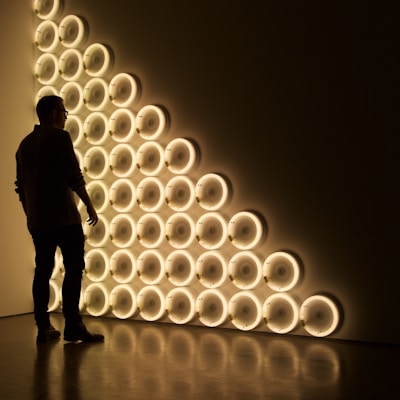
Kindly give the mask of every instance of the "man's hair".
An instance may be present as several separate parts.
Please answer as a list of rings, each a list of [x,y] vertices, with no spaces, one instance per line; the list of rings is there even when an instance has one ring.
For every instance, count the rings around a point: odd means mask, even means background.
[[[54,95],[49,95],[47,96],[43,96],[38,102],[36,106],[36,112],[39,119],[39,121],[45,121],[49,117],[53,109],[58,109],[60,105],[60,102],[63,102],[63,99],[61,97]]]

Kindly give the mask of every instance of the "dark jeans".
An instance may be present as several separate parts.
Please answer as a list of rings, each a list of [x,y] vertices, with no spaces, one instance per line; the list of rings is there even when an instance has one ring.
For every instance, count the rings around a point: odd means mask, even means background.
[[[63,311],[66,323],[73,324],[81,320],[79,309],[79,303],[81,291],[82,279],[82,273],[85,266],[84,259],[84,236],[81,224],[75,224],[66,226],[35,229],[31,231],[36,253],[35,260],[36,265],[32,289],[34,304],[34,312],[36,323],[39,328],[46,328],[49,324],[48,306],[50,295],[49,281],[53,272],[56,249],[58,246],[62,252],[65,274],[62,289],[62,297]]]

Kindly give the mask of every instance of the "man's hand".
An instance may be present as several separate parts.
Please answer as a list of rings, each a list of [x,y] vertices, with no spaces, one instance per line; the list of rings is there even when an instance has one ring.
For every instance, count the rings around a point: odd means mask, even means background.
[[[96,211],[92,205],[88,206],[87,207],[87,212],[89,216],[89,217],[86,222],[90,225],[94,226],[97,224],[98,220],[98,216]]]

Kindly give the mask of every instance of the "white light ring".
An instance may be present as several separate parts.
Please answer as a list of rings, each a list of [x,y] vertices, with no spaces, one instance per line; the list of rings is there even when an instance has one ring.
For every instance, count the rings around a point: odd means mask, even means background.
[[[184,138],[176,138],[169,142],[165,149],[165,162],[167,167],[172,173],[177,174],[187,174],[193,170],[198,163],[199,155],[198,149],[192,141]]]
[[[204,209],[210,211],[215,211],[219,210],[227,204],[230,199],[231,192],[229,183],[227,181],[224,177],[218,174],[214,173],[210,173],[202,176],[198,181],[195,187],[195,193],[196,199],[200,206]]]
[[[60,90],[59,95],[64,101],[64,107],[68,110],[70,114],[77,114],[82,108],[84,104],[83,99],[83,90],[80,84],[76,82],[67,82],[62,86]]]
[[[227,321],[228,317],[228,303],[225,297],[219,290],[215,289],[207,289],[200,293],[196,300],[195,306],[197,315],[200,322],[204,325],[208,327],[215,327],[219,326]]]
[[[82,18],[75,15],[67,15],[61,20],[59,24],[58,31],[59,39],[62,45],[68,48],[74,48],[78,47],[83,44],[87,37],[87,24]]]
[[[105,211],[105,210],[109,204],[109,200],[108,195],[109,190],[105,184],[105,183],[99,180],[90,181],[87,185],[87,191],[94,207],[97,213],[101,213]]]
[[[125,73],[119,73],[111,79],[109,86],[109,96],[112,103],[118,107],[128,107],[132,105],[137,99],[139,91],[138,84],[135,79],[131,74]]]
[[[268,297],[264,303],[262,308],[263,318],[268,329],[275,333],[284,334],[291,332],[299,323],[299,306],[295,300],[288,293],[275,293]]]
[[[130,212],[133,208],[136,203],[136,193],[134,184],[130,180],[125,178],[121,178],[116,180],[111,186],[109,192],[109,199],[110,203],[114,209],[118,212]]]
[[[149,321],[155,321],[159,319],[164,316],[165,312],[165,295],[161,289],[155,286],[147,286],[142,288],[139,292],[137,296],[137,302],[138,308],[140,315],[144,320]]]
[[[55,84],[60,77],[58,69],[58,61],[57,57],[53,54],[45,53],[38,57],[34,67],[34,72],[35,76],[39,83],[43,85],[51,85]]]
[[[124,143],[121,143],[112,148],[109,157],[109,162],[110,168],[114,175],[121,178],[128,177],[132,175],[135,169],[136,165],[136,157],[135,152],[132,146]]]
[[[58,62],[59,73],[62,78],[67,81],[78,81],[84,72],[83,65],[82,55],[79,50],[75,49],[66,49],[60,56]]]
[[[279,252],[275,252],[269,255],[265,261],[263,267],[263,274],[268,286],[273,290],[279,292],[285,292],[294,288],[299,282],[301,273],[299,264],[293,256],[285,252]]]
[[[258,298],[251,292],[247,291],[238,292],[232,296],[228,303],[228,310],[229,316],[233,325],[238,329],[245,331],[249,331],[255,329],[260,323],[262,319],[262,307],[260,303]]]
[[[173,323],[178,324],[186,324],[193,320],[196,311],[195,306],[195,300],[190,290],[186,288],[181,287],[173,289],[167,293],[165,302],[166,312],[168,317]]]
[[[137,223],[137,227],[136,231],[138,240],[144,247],[149,248],[158,248],[161,244],[165,238],[165,226],[164,222],[161,217],[157,214],[153,213],[147,213],[140,217]]]
[[[112,218],[110,225],[110,239],[117,247],[122,248],[126,248],[131,246],[134,241],[136,237],[136,230],[135,223],[131,216],[126,214],[119,214]]]
[[[109,274],[109,259],[106,252],[101,249],[90,249],[85,255],[85,274],[90,281],[95,282],[100,282],[105,281]]]
[[[168,279],[173,285],[180,287],[184,286],[188,286],[195,282],[197,278],[195,268],[195,262],[193,258],[189,252],[185,250],[175,250],[166,257],[165,263],[165,272]]]
[[[253,253],[249,251],[242,251],[235,254],[230,260],[228,264],[228,269],[229,277],[234,285],[240,289],[244,290],[253,289],[257,287],[262,281],[263,276],[262,271],[262,267],[261,262],[258,256]]]
[[[109,304],[113,315],[120,319],[127,319],[132,317],[136,313],[137,309],[136,295],[132,288],[126,284],[122,284],[114,287],[110,293],[109,300]]]
[[[102,44],[98,43],[94,43],[88,46],[83,55],[83,65],[85,70],[88,75],[98,78],[103,77],[108,73],[112,66],[113,57],[111,52],[109,48]],[[108,84],[106,90],[106,96],[109,100],[108,89]]]
[[[140,181],[137,187],[136,193],[137,203],[139,204],[140,208],[147,212],[152,212],[159,211],[161,207],[165,204],[164,199],[164,188],[160,180],[154,177],[147,177]]]
[[[138,275],[142,282],[148,285],[152,285],[159,284],[162,280],[166,279],[165,270],[164,260],[162,256],[159,251],[155,250],[145,250],[138,256],[137,261],[137,271]]]
[[[34,42],[36,46],[40,51],[50,53],[54,52],[57,48],[60,43],[58,35],[58,28],[55,22],[49,20],[45,20],[40,23],[37,28],[35,32],[34,38]]]
[[[199,256],[196,261],[195,269],[197,278],[204,287],[211,288],[217,288],[221,286],[227,280],[228,276],[227,263],[223,256],[217,251],[212,250],[204,253]]]
[[[166,133],[167,127],[167,118],[165,113],[160,107],[153,105],[147,105],[140,109],[136,117],[136,129],[138,134],[143,138],[147,140],[155,140],[159,139]]]
[[[117,142],[130,142],[134,136],[136,131],[136,122],[135,117],[132,111],[124,108],[120,108],[115,110],[111,115],[109,119],[109,132],[112,138]]]
[[[165,198],[168,205],[172,210],[177,211],[185,211],[189,209],[194,203],[195,197],[194,185],[191,179],[185,176],[175,176],[168,181],[165,187]]]
[[[255,213],[247,211],[243,211],[235,214],[230,220],[228,224],[228,237],[232,244],[238,249],[245,250],[253,249],[261,243],[265,234],[263,224],[260,218]]]
[[[81,120],[78,116],[74,115],[69,115],[65,123],[65,128],[64,128],[69,134],[74,147],[80,147],[84,141],[83,130],[83,125]]]
[[[137,156],[136,160],[137,166],[141,173],[147,176],[155,176],[159,175],[165,166],[164,159],[164,151],[162,147],[159,143],[155,142],[145,142],[137,149]]]
[[[62,303],[62,298],[61,289],[57,284],[55,280],[50,280],[49,283],[50,295],[48,308],[48,312],[53,312],[58,310],[61,309]]]
[[[99,145],[104,144],[108,137],[108,120],[104,114],[100,112],[91,112],[86,118],[84,122],[83,128],[84,132],[84,136],[89,144],[94,145]]]
[[[91,316],[102,316],[106,314],[110,309],[109,304],[109,294],[106,286],[100,283],[92,283],[87,286],[84,292],[84,302],[86,310]]]
[[[136,262],[134,257],[130,250],[126,249],[118,249],[111,255],[110,260],[110,273],[115,281],[121,284],[130,283],[135,277],[137,273]]]
[[[195,226],[193,221],[190,216],[184,213],[175,213],[168,218],[166,222],[166,227],[165,231],[166,237],[170,245],[177,249],[181,249],[189,247],[192,243],[195,237]]]
[[[108,94],[108,86],[105,80],[101,78],[93,78],[88,81],[84,87],[83,92],[83,102],[89,111],[101,111],[105,108],[109,101]]]
[[[84,223],[84,233],[86,241],[90,246],[98,248],[98,247],[102,247],[106,244],[109,239],[109,224],[104,215],[98,213],[98,221],[95,226]]]
[[[300,320],[303,327],[310,335],[317,337],[323,337],[328,336],[334,332],[338,327],[340,320],[340,313],[338,307],[335,302],[326,296],[322,295],[313,295],[306,299],[302,304],[300,308]]]
[[[58,95],[58,93],[57,89],[53,86],[42,86],[37,92],[35,99],[34,105],[36,106],[36,105],[41,98],[45,96],[52,95]]]
[[[103,179],[109,170],[108,159],[108,155],[104,148],[100,146],[93,146],[86,152],[83,159],[84,171],[90,178],[95,179]]]
[[[227,240],[228,235],[227,232],[227,222],[223,216],[215,212],[211,212],[202,215],[196,223],[195,232],[196,230],[196,238],[199,243],[203,248],[211,250],[212,249],[218,249],[222,247]]]
[[[40,19],[47,20],[52,20],[57,18],[62,11],[62,1],[58,0],[34,0],[33,8],[36,14]]]

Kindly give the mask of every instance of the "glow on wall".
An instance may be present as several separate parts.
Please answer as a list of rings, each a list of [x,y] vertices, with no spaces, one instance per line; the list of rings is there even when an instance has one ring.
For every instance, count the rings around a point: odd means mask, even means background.
[[[333,295],[316,292],[304,299],[299,298],[296,291],[303,282],[305,269],[298,255],[281,249],[265,255],[264,245],[267,235],[267,223],[261,214],[250,208],[227,215],[226,208],[233,196],[231,180],[221,172],[211,171],[199,175],[201,149],[193,138],[179,137],[168,139],[169,121],[168,107],[152,104],[141,104],[140,97],[143,89],[139,77],[128,71],[114,71],[114,52],[108,45],[103,43],[87,43],[89,25],[86,20],[75,15],[63,15],[59,0],[35,0],[33,6],[38,20],[33,39],[37,50],[37,57],[33,64],[33,72],[37,82],[35,101],[47,94],[58,94],[63,98],[69,113],[66,125],[87,183],[88,192],[99,215],[99,222],[94,228],[84,224],[86,240],[86,263],[81,300],[82,311],[94,316],[106,316],[118,318],[231,328],[246,331],[256,330],[279,334],[295,333],[320,337],[331,335],[339,329],[343,317],[340,305]],[[62,259],[58,254],[51,284],[51,311],[61,310]]]

